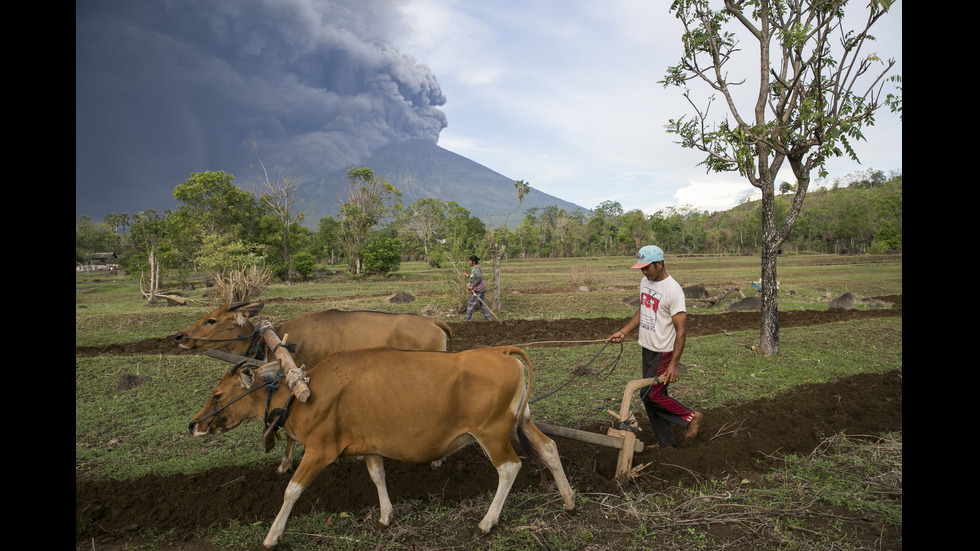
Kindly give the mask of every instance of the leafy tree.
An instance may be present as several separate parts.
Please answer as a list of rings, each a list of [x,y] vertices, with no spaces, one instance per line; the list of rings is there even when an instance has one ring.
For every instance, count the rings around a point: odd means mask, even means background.
[[[621,218],[621,229],[619,236],[621,242],[626,243],[628,249],[637,250],[645,244],[648,239],[649,234],[646,220],[646,216],[640,209],[634,209],[624,214]]]
[[[240,238],[248,238],[253,235],[263,210],[256,202],[252,195],[234,185],[234,176],[221,171],[209,171],[200,173],[193,173],[185,183],[176,186],[173,193],[174,197],[183,204],[178,207],[178,212],[195,220],[202,230],[214,233],[230,234]]]
[[[615,201],[607,200],[599,204],[593,211],[593,217],[594,225],[597,226],[598,234],[601,244],[603,253],[608,254],[613,243],[617,238],[619,228],[620,220],[624,213],[623,209],[620,203]]]
[[[233,184],[234,176],[221,171],[208,171],[200,173],[193,173],[185,183],[177,185],[174,190],[174,197],[182,203],[175,212],[168,216],[170,249],[167,260],[170,265],[177,264],[182,274],[207,266],[217,268],[237,268],[237,266],[221,266],[220,262],[238,256],[228,253],[229,248],[248,247],[257,240],[263,215],[268,211],[250,194]],[[217,254],[217,258],[208,258],[212,254]]]
[[[890,250],[899,250],[902,246],[902,234],[893,221],[889,220],[883,223],[875,237],[874,243],[872,247],[872,252],[881,253]]]
[[[122,228],[124,233],[126,227],[129,226],[130,216],[125,213],[110,213],[105,216],[104,219],[105,224],[111,228],[115,232],[119,233],[120,228]]]
[[[293,221],[288,232],[283,231],[283,221],[272,213],[261,216],[257,235],[251,240],[257,245],[261,246],[266,263],[273,275],[287,281],[292,260],[287,261],[283,255],[289,251],[297,251],[309,247],[313,239],[310,230],[297,221]],[[282,241],[284,235],[288,241],[284,250]]]
[[[303,280],[308,280],[313,278],[316,273],[316,259],[312,253],[306,251],[302,251],[294,255],[292,259],[292,267]]]
[[[874,124],[874,114],[884,106],[901,113],[901,95],[884,94],[885,81],[900,82],[900,77],[885,78],[895,60],[885,62],[875,54],[862,54],[871,29],[886,12],[890,0],[870,0],[864,27],[856,31],[843,29],[843,19],[848,0],[725,0],[723,9],[713,10],[710,0],[674,0],[670,8],[684,26],[682,60],[669,69],[662,83],[686,88],[691,80],[700,81],[720,96],[732,116],[713,127],[708,121],[710,100],[700,107],[687,89],[684,94],[695,111],[694,117],[670,120],[666,130],[679,136],[681,146],[696,149],[708,154],[703,162],[709,171],[737,171],[762,192],[762,320],[760,348],[765,355],[778,354],[778,313],[776,291],[776,257],[781,243],[787,238],[802,207],[813,169],[824,178],[827,159],[845,155],[858,159],[851,142],[863,139],[862,127]],[[745,51],[758,56],[757,78],[749,80],[760,88],[745,106],[736,90],[748,80],[730,81],[728,63]],[[775,206],[775,179],[784,162],[789,163],[798,185],[784,222],[777,224]],[[758,44],[758,50],[741,46],[738,30]]]
[[[399,269],[401,261],[401,243],[396,239],[388,237],[381,237],[368,242],[363,249],[364,269],[367,273],[374,273],[386,275]]]
[[[346,249],[348,266],[351,273],[357,274],[361,273],[363,262],[363,249],[370,231],[383,220],[398,213],[402,208],[400,191],[380,176],[375,176],[374,172],[367,168],[351,168],[347,174],[349,185],[347,199],[340,207],[339,214],[341,236]]]
[[[447,212],[442,233],[451,252],[460,259],[473,254],[485,237],[487,230],[485,223],[477,217],[471,215],[469,211],[455,202],[451,201],[447,203]]]
[[[114,228],[103,222],[96,222],[87,216],[83,216],[76,221],[76,262],[87,262],[91,260],[93,253],[111,251],[118,247],[120,240]]]
[[[343,242],[341,236],[340,221],[329,216],[320,218],[316,232],[311,236],[310,251],[316,258],[323,259],[333,265],[338,252],[343,249]]]

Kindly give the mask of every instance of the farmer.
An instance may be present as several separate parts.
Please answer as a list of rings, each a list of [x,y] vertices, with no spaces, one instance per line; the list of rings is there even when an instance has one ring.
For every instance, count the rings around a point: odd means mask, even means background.
[[[684,292],[680,285],[665,271],[663,251],[659,247],[651,245],[642,247],[637,254],[637,261],[632,268],[641,270],[644,276],[640,284],[640,305],[634,316],[624,327],[607,338],[606,342],[621,343],[627,334],[639,327],[639,343],[642,348],[642,378],[658,377],[660,383],[641,389],[641,397],[660,447],[669,448],[676,444],[671,424],[686,427],[685,437],[690,440],[698,434],[702,413],[691,411],[667,394],[668,385],[679,380],[677,367],[684,348],[686,335],[686,309]]]
[[[469,293],[469,297],[467,302],[466,319],[467,322],[471,321],[474,308],[479,302],[483,315],[488,322],[491,318],[490,313],[485,303],[485,293],[486,285],[483,277],[482,270],[479,265],[479,258],[472,254],[469,258],[469,263],[471,267],[471,272],[468,278],[467,289]]]

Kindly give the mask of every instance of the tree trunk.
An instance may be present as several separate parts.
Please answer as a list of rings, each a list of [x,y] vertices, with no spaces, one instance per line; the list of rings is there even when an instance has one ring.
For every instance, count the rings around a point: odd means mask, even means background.
[[[761,203],[762,213],[762,225],[761,284],[762,301],[760,343],[759,347],[761,352],[767,356],[778,354],[779,340],[778,308],[776,282],[778,248],[781,241],[775,222],[775,200],[773,182],[761,185],[762,195]]]
[[[766,238],[767,242],[763,245],[761,267],[762,304],[760,340],[760,351],[767,356],[778,354],[779,350],[779,331],[777,285],[777,264],[778,242],[770,244]]]
[[[501,262],[506,249],[506,240],[500,247],[494,263],[495,271],[495,285],[493,299],[493,310],[499,312],[501,309],[500,295],[501,287]]]

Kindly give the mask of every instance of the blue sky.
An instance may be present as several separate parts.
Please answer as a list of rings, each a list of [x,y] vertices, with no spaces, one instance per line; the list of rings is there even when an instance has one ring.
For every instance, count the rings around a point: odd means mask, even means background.
[[[211,0],[202,3],[189,0],[89,0],[76,3],[76,216],[172,208],[172,188],[196,171],[225,170],[246,190],[254,180],[255,142],[268,168],[313,179],[393,140],[420,136],[540,190],[590,209],[607,199],[651,214],[664,207],[689,205],[706,210],[728,209],[753,189],[736,174],[705,174],[699,153],[676,146],[663,128],[667,121],[692,112],[678,88],[665,89],[657,82],[679,58],[681,27],[668,11],[669,3],[640,0],[539,0],[480,2],[457,0]],[[902,125],[898,117],[883,111],[857,148],[862,165],[843,158],[827,164],[832,178],[871,168],[887,171],[902,169]],[[899,2],[876,28],[874,50],[899,62],[891,74],[902,73],[902,6]],[[794,181],[788,167],[778,180]],[[719,105],[714,112],[719,121],[725,114]],[[745,72],[754,71],[747,56]]]

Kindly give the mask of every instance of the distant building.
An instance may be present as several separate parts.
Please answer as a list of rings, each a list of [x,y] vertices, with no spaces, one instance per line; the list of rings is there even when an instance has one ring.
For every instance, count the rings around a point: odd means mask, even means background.
[[[90,272],[91,271],[115,271],[120,268],[116,263],[118,258],[116,252],[98,252],[90,254],[89,262],[84,264],[80,263],[76,263],[76,271]]]

